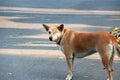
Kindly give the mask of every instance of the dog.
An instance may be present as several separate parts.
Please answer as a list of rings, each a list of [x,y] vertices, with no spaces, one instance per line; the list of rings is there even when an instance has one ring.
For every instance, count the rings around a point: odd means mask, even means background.
[[[73,31],[75,30],[66,29],[64,26],[64,24],[58,25],[54,25],[50,26],[45,24],[43,24],[43,26],[45,29],[49,34],[49,40],[52,41],[56,42],[61,48],[63,53],[64,53],[68,67],[68,74],[66,78],[66,80],[72,80],[73,76],[73,68],[74,58],[77,57],[82,58],[95,53],[95,52],[99,52],[99,54],[100,56],[105,69],[106,69],[106,71],[108,75],[108,80],[113,80],[113,64],[114,56],[115,52],[120,58],[120,51],[118,46],[118,42],[117,42],[115,37],[111,34],[110,33],[105,31],[93,32],[88,33]]]

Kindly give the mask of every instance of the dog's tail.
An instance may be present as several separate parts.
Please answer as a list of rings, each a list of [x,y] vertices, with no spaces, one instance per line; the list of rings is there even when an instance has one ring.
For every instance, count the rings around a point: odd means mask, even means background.
[[[117,54],[120,58],[120,48],[118,47],[116,48]]]
[[[120,58],[120,47],[115,37],[114,38],[112,34],[112,38],[111,36],[112,40],[112,41],[114,48],[115,54],[117,54]]]

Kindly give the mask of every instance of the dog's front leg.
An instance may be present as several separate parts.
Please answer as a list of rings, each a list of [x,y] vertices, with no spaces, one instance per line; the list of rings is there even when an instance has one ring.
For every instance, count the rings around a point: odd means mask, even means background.
[[[73,67],[74,57],[72,53],[66,55],[66,60],[68,67],[68,74],[66,78],[66,80],[72,80],[73,76]]]

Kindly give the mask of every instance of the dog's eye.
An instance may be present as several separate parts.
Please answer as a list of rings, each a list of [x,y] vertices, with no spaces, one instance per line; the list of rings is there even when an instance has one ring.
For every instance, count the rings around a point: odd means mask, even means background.
[[[47,32],[50,34],[51,34],[51,32]]]

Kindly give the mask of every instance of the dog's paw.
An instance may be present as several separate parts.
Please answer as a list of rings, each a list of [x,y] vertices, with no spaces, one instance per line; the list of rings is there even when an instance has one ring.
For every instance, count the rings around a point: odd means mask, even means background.
[[[66,80],[72,80],[73,76],[68,74],[66,78]]]
[[[109,80],[109,78],[106,79]]]

